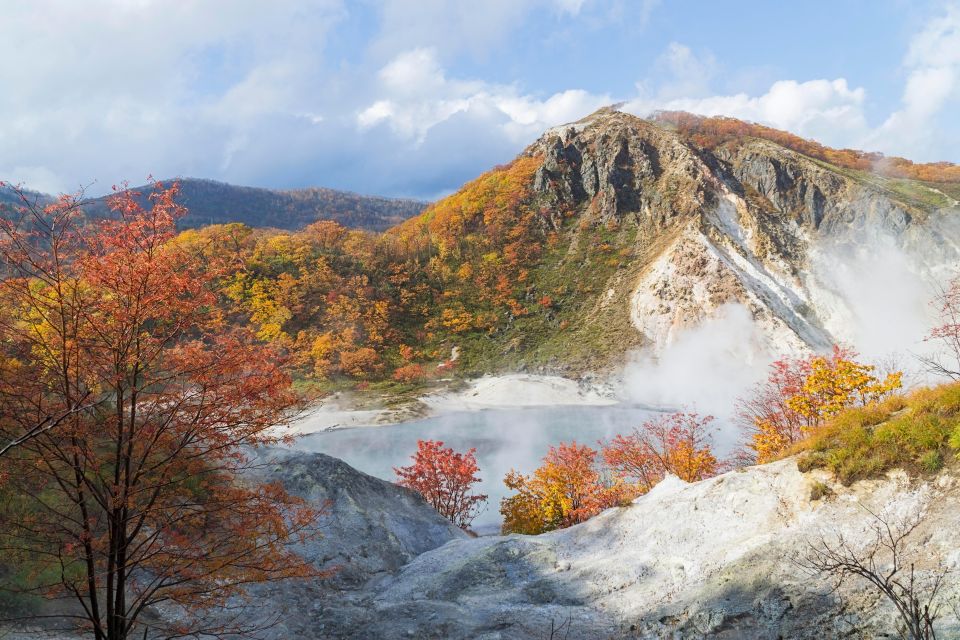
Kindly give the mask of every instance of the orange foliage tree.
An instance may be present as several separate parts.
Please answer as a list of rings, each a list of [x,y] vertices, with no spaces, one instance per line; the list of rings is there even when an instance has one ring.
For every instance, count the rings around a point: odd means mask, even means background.
[[[460,191],[434,204],[422,214],[380,235],[347,229],[333,222],[317,222],[296,233],[251,230],[241,225],[225,225],[184,232],[178,241],[183,247],[197,248],[213,259],[232,258],[232,268],[220,277],[226,297],[222,309],[231,322],[251,325],[260,339],[290,354],[290,365],[299,373],[321,379],[354,378],[366,380],[390,376],[394,370],[429,357],[452,336],[469,340],[471,333],[493,333],[522,317],[552,314],[558,306],[552,299],[542,299],[530,274],[541,261],[547,231],[557,223],[531,187],[541,158],[522,158],[487,173],[465,185]]]
[[[805,139],[790,133],[765,126],[728,117],[706,117],[678,111],[664,111],[656,114],[655,119],[670,123],[699,146],[713,148],[728,142],[738,142],[750,138],[765,139],[802,154],[840,167],[878,173],[889,177],[938,182],[960,182],[960,166],[948,162],[918,163],[899,157],[887,157],[880,153],[846,149],[832,149],[812,140]]]
[[[722,465],[712,452],[710,426],[713,420],[711,416],[702,417],[696,414],[678,412],[648,421],[628,435],[618,435],[602,449],[603,458],[615,476],[629,482],[639,495],[650,490],[668,474],[674,475],[687,482],[695,482],[715,475],[722,470]]]
[[[139,194],[127,193],[112,198],[113,220],[84,223],[76,197],[65,197],[43,209],[30,203],[0,218],[0,334],[0,357],[5,374],[0,381],[0,435],[12,441],[35,428],[39,416],[63,417],[55,428],[36,433],[2,459],[6,498],[0,505],[0,545],[6,555],[35,568],[33,590],[46,596],[74,600],[87,633],[96,640],[185,636],[200,632],[213,636],[244,631],[216,612],[250,584],[309,575],[313,570],[286,545],[305,536],[317,514],[277,486],[237,480],[250,465],[243,449],[280,442],[276,427],[286,422],[297,403],[274,350],[256,344],[245,331],[228,330],[216,306],[215,271],[171,240],[183,209],[174,203],[176,188],[156,187],[149,210],[140,205]],[[170,620],[143,615],[160,603],[178,612]]]
[[[417,492],[443,516],[459,527],[467,530],[487,499],[486,495],[472,493],[473,486],[482,480],[476,475],[480,470],[475,457],[475,448],[460,454],[451,448],[443,448],[443,441],[419,440],[417,452],[413,456],[413,465],[393,469],[398,477],[398,484]]]
[[[585,521],[607,508],[621,503],[629,497],[622,484],[609,481],[598,467],[598,452],[587,445],[578,445],[575,441],[550,448],[541,465],[530,477],[511,470],[504,479],[507,488],[518,493],[501,500],[500,511],[504,519],[502,527],[504,533],[536,534],[573,525]]]
[[[876,367],[856,362],[854,351],[835,345],[830,355],[816,355],[803,358],[782,359],[772,363],[767,381],[755,388],[753,396],[738,400],[738,416],[749,438],[747,458],[760,463],[768,462],[780,456],[794,444],[808,435],[816,426],[848,407],[868,404],[879,400],[902,387],[902,372],[889,373],[882,381],[873,374]]]
[[[426,378],[426,372],[421,364],[412,363],[397,368],[394,372],[393,377],[395,381],[407,383],[419,382]]]

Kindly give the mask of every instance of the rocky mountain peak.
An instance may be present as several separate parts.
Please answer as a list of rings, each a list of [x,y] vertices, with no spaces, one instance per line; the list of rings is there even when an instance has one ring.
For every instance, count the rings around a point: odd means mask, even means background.
[[[740,136],[709,146],[663,119],[644,119],[608,106],[581,120],[550,129],[523,154],[544,159],[534,178],[534,189],[557,209],[577,212],[584,221],[634,230],[641,263],[634,265],[639,276],[629,282],[632,324],[658,349],[667,346],[683,328],[696,325],[725,305],[736,303],[747,308],[777,352],[822,348],[845,337],[837,334],[826,306],[839,305],[829,270],[815,269],[812,260],[827,247],[864,248],[881,241],[938,266],[957,258],[957,241],[945,226],[957,204],[931,184],[895,179],[830,164],[763,137]]]
[[[536,176],[535,189],[573,207],[586,206],[588,213],[604,221],[632,216],[637,220],[658,227],[666,226],[677,218],[692,215],[712,202],[711,194],[717,187],[708,168],[691,148],[675,133],[635,116],[610,108],[604,108],[577,122],[551,129],[525,151],[523,155],[543,157],[544,161]]]

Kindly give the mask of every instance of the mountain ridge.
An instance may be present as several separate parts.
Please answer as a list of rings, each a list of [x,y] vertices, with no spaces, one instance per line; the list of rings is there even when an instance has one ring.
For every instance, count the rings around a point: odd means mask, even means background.
[[[193,228],[213,224],[240,223],[255,227],[297,230],[320,220],[333,220],[349,227],[377,231],[382,231],[420,213],[428,203],[410,199],[363,195],[353,192],[321,187],[290,189],[272,189],[237,185],[215,180],[199,178],[173,178],[158,181],[166,185],[177,183],[180,187],[179,201],[189,212],[177,225],[181,228]],[[108,195],[87,200],[84,206],[85,212],[92,217],[109,217]],[[0,204],[17,205],[18,199],[8,190],[0,190]],[[147,195],[154,189],[150,184],[128,188]],[[53,196],[30,191],[42,203],[52,202]]]
[[[640,349],[657,357],[689,331],[737,306],[747,311],[758,347],[775,356],[827,348],[835,342],[851,342],[850,276],[843,271],[866,255],[875,260],[900,254],[926,283],[955,267],[960,256],[960,207],[947,186],[883,176],[832,165],[766,139],[748,136],[704,146],[681,128],[606,108],[576,122],[549,129],[509,164],[496,167],[383,233],[365,235],[333,224],[312,224],[303,229],[262,231],[208,225],[189,236],[204,251],[236,251],[243,266],[231,279],[229,297],[264,340],[276,340],[293,352],[298,375],[318,381],[426,380],[440,364],[465,376],[504,372],[536,372],[575,376],[617,371]],[[218,184],[187,182],[215,189]]]
[[[414,216],[380,234],[359,235],[336,225],[318,224],[296,232],[252,233],[211,226],[191,238],[237,251],[245,267],[234,276],[230,294],[262,337],[280,342],[295,352],[299,374],[323,385],[351,385],[370,380],[420,383],[452,368],[461,376],[508,372],[552,373],[576,377],[617,372],[640,351],[656,357],[688,332],[738,307],[750,318],[742,338],[772,357],[823,350],[838,342],[854,342],[856,309],[849,292],[875,275],[847,273],[862,263],[900,256],[915,278],[911,296],[955,267],[960,257],[960,208],[955,200],[929,184],[837,167],[764,139],[748,137],[706,149],[676,128],[611,109],[603,109],[579,121],[548,130],[508,164],[495,167]]]
[[[542,156],[546,159],[537,174],[534,188],[558,201],[571,202],[600,223],[628,219],[651,236],[678,235],[644,271],[647,280],[636,285],[633,291],[633,324],[661,349],[675,337],[676,330],[695,324],[724,304],[743,303],[770,333],[781,334],[772,341],[791,351],[805,346],[820,349],[839,338],[816,312],[816,298],[834,283],[817,282],[809,273],[815,252],[828,244],[865,245],[883,238],[892,240],[896,247],[927,260],[932,269],[956,259],[956,229],[951,227],[958,204],[947,196],[924,199],[904,190],[902,184],[879,183],[855,176],[765,139],[749,139],[710,150],[689,143],[682,133],[616,110],[601,110],[574,124],[549,130],[523,153],[526,157]]]

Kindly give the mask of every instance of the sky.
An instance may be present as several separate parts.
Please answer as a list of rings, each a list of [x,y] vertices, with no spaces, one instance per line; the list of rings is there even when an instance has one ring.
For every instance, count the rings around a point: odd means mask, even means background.
[[[604,105],[623,102],[623,109],[641,116],[659,108],[733,116],[785,129],[836,147],[852,147],[925,161],[960,160],[960,1],[842,0],[804,2],[653,0],[365,0],[0,0],[0,178],[48,193],[85,189],[94,196],[125,180],[138,185],[149,177],[199,177],[270,188],[324,186],[380,195],[435,199],[497,164],[508,162],[547,128],[581,118]]]

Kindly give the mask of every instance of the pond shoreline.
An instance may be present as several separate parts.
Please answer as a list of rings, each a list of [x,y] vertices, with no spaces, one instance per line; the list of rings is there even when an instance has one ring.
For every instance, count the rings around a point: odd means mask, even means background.
[[[585,379],[580,381],[558,376],[527,374],[505,374],[497,376],[489,375],[465,381],[466,388],[457,390],[442,388],[417,397],[394,402],[388,396],[382,399],[382,407],[361,406],[350,394],[337,393],[323,401],[290,426],[293,435],[302,436],[339,429],[389,426],[454,413],[498,409],[569,406],[609,406],[619,404],[623,401],[614,383]]]

